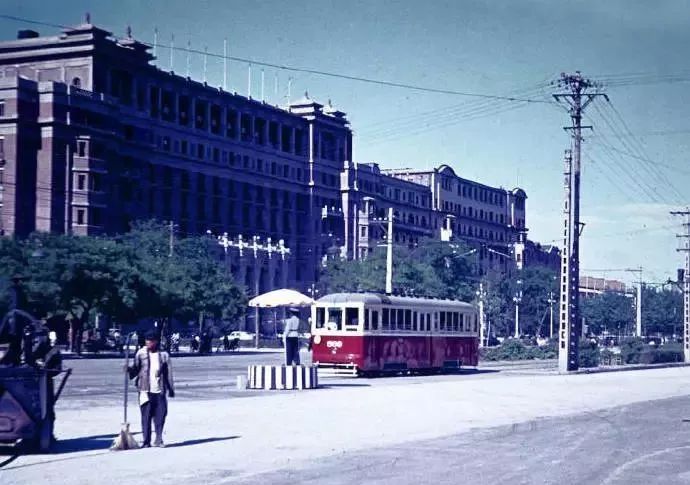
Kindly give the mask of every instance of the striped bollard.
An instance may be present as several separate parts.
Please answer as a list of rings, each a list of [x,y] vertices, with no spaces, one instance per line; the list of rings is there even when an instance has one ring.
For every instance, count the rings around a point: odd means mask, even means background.
[[[318,387],[318,371],[316,366],[295,365],[291,366],[252,365],[248,367],[247,384],[247,388],[252,389],[277,390],[296,390],[313,389]]]

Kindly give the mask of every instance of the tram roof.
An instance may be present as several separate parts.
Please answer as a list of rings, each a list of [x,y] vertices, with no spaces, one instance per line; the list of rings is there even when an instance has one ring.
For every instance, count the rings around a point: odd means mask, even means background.
[[[456,300],[427,298],[396,296],[392,296],[375,293],[334,293],[323,296],[316,301],[317,303],[334,304],[361,303],[379,305],[420,306],[418,305],[445,307],[451,306],[469,308],[475,308],[472,304]]]

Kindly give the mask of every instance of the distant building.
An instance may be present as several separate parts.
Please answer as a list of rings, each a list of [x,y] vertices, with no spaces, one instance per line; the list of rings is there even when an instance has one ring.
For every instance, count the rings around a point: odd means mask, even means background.
[[[579,292],[581,296],[586,297],[592,296],[606,292],[613,292],[622,294],[626,294],[626,287],[625,283],[617,280],[608,280],[604,278],[599,278],[587,276],[580,276],[579,281]]]

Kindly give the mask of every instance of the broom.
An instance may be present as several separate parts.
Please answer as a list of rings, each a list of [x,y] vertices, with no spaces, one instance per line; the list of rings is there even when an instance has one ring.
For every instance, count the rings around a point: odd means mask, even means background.
[[[136,440],[131,433],[127,415],[128,399],[129,377],[128,367],[129,361],[129,347],[133,334],[129,334],[126,340],[125,357],[125,374],[124,397],[124,420],[120,432],[111,445],[110,449],[114,451],[122,450],[135,449],[140,448]]]

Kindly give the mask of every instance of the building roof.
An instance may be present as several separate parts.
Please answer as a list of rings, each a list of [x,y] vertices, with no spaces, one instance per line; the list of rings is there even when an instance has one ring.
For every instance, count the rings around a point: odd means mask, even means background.
[[[365,303],[365,304],[406,306],[415,307],[425,306],[440,307],[453,307],[471,309],[475,308],[472,304],[456,300],[393,296],[376,293],[370,293],[335,293],[323,296],[317,300],[317,303],[330,304]]]

